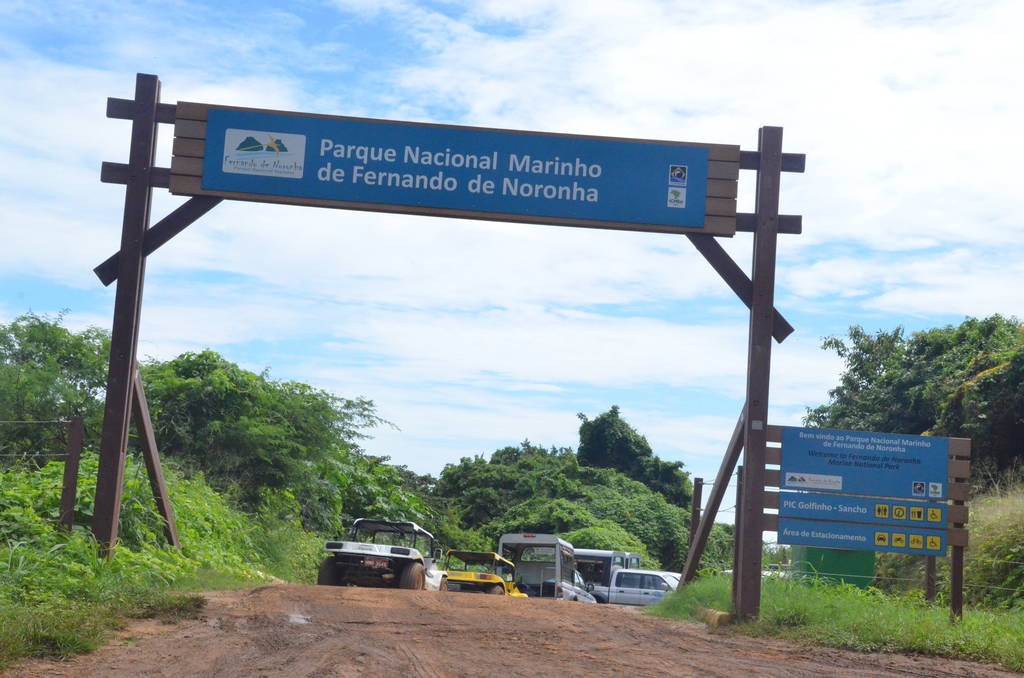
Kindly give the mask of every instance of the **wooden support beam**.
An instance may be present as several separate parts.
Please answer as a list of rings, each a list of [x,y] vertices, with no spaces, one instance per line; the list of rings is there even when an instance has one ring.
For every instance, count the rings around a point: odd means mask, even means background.
[[[729,255],[715,237],[706,235],[694,234],[685,234],[691,243],[720,276],[746,306],[750,309],[753,297],[753,285],[751,280]],[[795,330],[784,317],[774,307],[772,311],[772,334],[779,344]]]
[[[715,519],[742,450],[744,413],[741,412],[729,442],[711,491],[706,509],[701,516],[696,533],[696,538],[692,539],[682,574],[682,579],[684,583],[691,581],[695,576]]]
[[[740,571],[739,560],[739,550],[738,546],[742,538],[741,530],[743,525],[737,520],[734,526],[734,546],[732,556],[732,572],[731,589],[732,600],[735,601],[739,595],[738,586],[739,579],[738,574]],[[737,466],[736,473],[735,514],[738,518],[742,511],[744,480],[744,471],[743,466]],[[735,615],[736,611],[734,606],[733,612]]]
[[[163,532],[169,544],[175,548],[180,548],[173,509],[167,491],[147,401],[139,374],[137,370],[134,379],[132,405],[134,422],[142,447],[145,464],[152,492],[159,512],[163,520]]]
[[[746,413],[744,429],[744,487],[741,510],[737,512],[737,524],[739,528],[737,566],[733,576],[738,579],[734,597],[734,610],[740,619],[756,618],[760,611],[763,515],[761,494],[765,485],[766,433],[769,395],[780,187],[782,167],[782,146],[783,130],[779,127],[763,127],[759,130],[755,212],[758,226],[754,236],[746,398]]]
[[[141,303],[145,266],[143,251],[144,236],[149,224],[152,195],[152,175],[157,136],[160,83],[155,75],[138,74],[132,113],[132,135],[129,154],[129,164],[132,169],[126,185],[117,288],[115,296],[111,344],[92,531],[106,554],[111,554],[117,539],[133,383],[135,371]]]
[[[963,612],[964,562],[964,550],[967,544],[967,531],[963,530],[963,542],[954,542],[951,537],[950,541],[952,545],[950,567],[950,606],[951,618],[955,621],[961,620]],[[970,469],[957,468],[963,475],[951,478],[968,489],[952,501],[954,506],[963,506],[966,510],[966,504],[969,494],[968,474]],[[956,452],[958,456],[969,458],[970,454],[970,440],[965,444],[958,442]],[[955,528],[962,528],[965,524],[957,522],[953,524]],[[953,485],[952,481],[949,485],[951,498]],[[951,444],[951,455],[953,452],[953,445]],[[953,476],[952,470],[949,475]]]

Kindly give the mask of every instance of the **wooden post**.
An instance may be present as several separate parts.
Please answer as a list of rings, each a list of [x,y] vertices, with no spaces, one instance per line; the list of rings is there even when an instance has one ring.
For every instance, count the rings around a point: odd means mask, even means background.
[[[964,545],[953,545],[950,564],[950,604],[951,618],[955,621],[962,619],[963,609],[964,563]],[[959,440],[957,447],[964,447],[957,455],[951,455],[950,469],[956,465],[952,463],[954,458],[970,459],[970,440]],[[958,476],[949,479],[953,482],[967,483],[970,478]],[[963,499],[957,499],[952,502],[953,506],[965,506],[967,502]],[[960,522],[953,522],[953,528],[963,528],[966,523]],[[965,469],[960,473],[968,474]]]
[[[74,513],[77,491],[77,483],[84,433],[84,425],[82,417],[73,417],[67,421],[68,433],[62,491],[60,505],[59,524],[68,530],[72,529],[74,522]]]
[[[105,553],[109,554],[116,544],[117,538],[133,383],[136,366],[136,357],[145,266],[143,246],[150,218],[152,192],[151,179],[156,146],[160,89],[159,79],[155,75],[138,74],[133,109],[132,135],[129,158],[129,174],[126,189],[109,365],[92,531]]]
[[[732,559],[732,593],[734,604],[738,593],[739,571],[739,554],[738,545],[741,539],[740,532],[741,526],[738,520],[734,523],[734,545]],[[743,473],[743,466],[739,466],[736,470],[736,501],[735,516],[740,516],[743,499],[743,488],[744,484]],[[734,606],[733,613],[737,612]]]
[[[689,529],[688,552],[693,546],[695,536],[700,523],[701,507],[703,484],[703,478],[695,478],[693,485],[693,493],[691,501],[691,513]]]
[[[925,556],[925,599],[930,602],[934,602],[936,595],[936,556]]]
[[[140,375],[136,372],[134,379],[132,405],[135,424],[142,446],[143,454],[151,488],[158,510],[163,520],[163,530],[169,544],[175,548],[180,548],[173,509],[166,488],[150,414]]]
[[[758,150],[759,156],[755,203],[756,225],[752,271],[753,296],[751,305],[748,350],[746,413],[744,432],[744,482],[741,512],[736,515],[739,530],[737,568],[734,574],[738,580],[733,608],[740,619],[756,618],[760,610],[762,543],[762,523],[768,405],[769,396],[779,197],[782,166],[782,127],[762,127],[759,131]]]

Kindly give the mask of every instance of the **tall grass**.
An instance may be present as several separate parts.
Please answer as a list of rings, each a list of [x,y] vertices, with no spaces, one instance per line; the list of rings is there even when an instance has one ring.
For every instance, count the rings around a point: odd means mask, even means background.
[[[321,541],[298,524],[299,506],[287,492],[269,493],[258,516],[240,512],[207,485],[202,477],[184,478],[171,467],[165,469],[168,490],[177,518],[182,549],[167,548],[143,466],[131,458],[126,467],[118,547],[111,558],[98,558],[99,547],[85,526],[89,524],[95,494],[96,454],[83,455],[74,529],[67,533],[56,526],[63,463],[51,463],[39,469],[24,465],[0,468],[0,669],[25,656],[67,656],[95,648],[129,617],[145,616],[171,620],[193,616],[204,601],[192,591],[243,586],[267,581],[272,577],[308,583],[315,576]]]
[[[967,609],[961,622],[951,622],[947,608],[927,603],[917,595],[891,596],[874,589],[863,590],[847,585],[838,585],[814,580],[804,581],[787,580],[773,577],[763,580],[761,614],[757,620],[734,625],[735,631],[747,635],[785,638],[838,648],[870,652],[906,652],[998,663],[1014,671],[1024,670],[1024,612]],[[731,580],[723,576],[708,576],[696,580],[650,609],[652,614],[668,618],[697,619],[701,608],[729,610],[731,606]]]

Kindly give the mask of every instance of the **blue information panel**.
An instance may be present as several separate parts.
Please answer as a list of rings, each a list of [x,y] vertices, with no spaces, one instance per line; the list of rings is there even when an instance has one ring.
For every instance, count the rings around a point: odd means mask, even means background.
[[[948,463],[948,439],[944,438],[789,427],[783,427],[780,488],[836,493],[930,500],[943,500],[947,499]]]
[[[568,136],[370,120],[210,108],[208,117],[202,181],[202,189],[334,201],[365,210],[387,205],[393,211],[518,221],[552,219],[551,223],[578,221],[704,229],[708,172],[708,149],[697,145]]]
[[[946,532],[909,527],[858,524],[779,518],[778,522],[778,543],[836,549],[867,550],[941,556],[946,554]]]
[[[779,497],[779,517],[859,522],[922,528],[942,529],[946,528],[946,507],[944,503],[900,500],[800,492],[780,492]]]

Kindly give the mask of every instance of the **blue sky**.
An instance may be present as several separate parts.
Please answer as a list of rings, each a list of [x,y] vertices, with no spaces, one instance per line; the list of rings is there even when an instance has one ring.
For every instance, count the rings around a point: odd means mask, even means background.
[[[98,182],[101,161],[126,161],[130,123],[104,118],[107,96],[131,98],[137,71],[161,76],[163,99],[513,129],[734,144],[753,150],[760,125],[784,126],[786,151],[807,153],[807,173],[783,176],[782,212],[804,215],[804,234],[780,237],[777,306],[798,330],[774,351],[771,420],[796,425],[806,409],[824,402],[842,364],[819,348],[821,337],[845,333],[846,327],[921,329],[994,313],[1024,316],[1024,241],[1016,164],[1024,154],[1021,76],[1024,5],[1013,0],[969,2],[761,1],[686,2],[314,0],[290,2],[8,2],[0,3],[0,102],[0,320],[69,308],[68,325],[110,327],[113,295],[90,271],[118,245],[123,188]],[[208,347],[251,369],[372,400],[397,430],[380,429],[365,448],[423,472],[438,473],[444,464],[528,439],[541,445],[576,446],[579,411],[594,416],[616,403],[662,458],[683,461],[694,474],[712,479],[744,396],[746,310],[683,237],[377,214],[229,202],[221,205],[149,259],[140,356],[164,359]],[[742,233],[721,243],[747,269],[751,236]],[[752,211],[753,173],[743,172],[739,210]],[[183,200],[157,190],[154,222]],[[162,128],[158,165],[169,165],[171,129]]]

